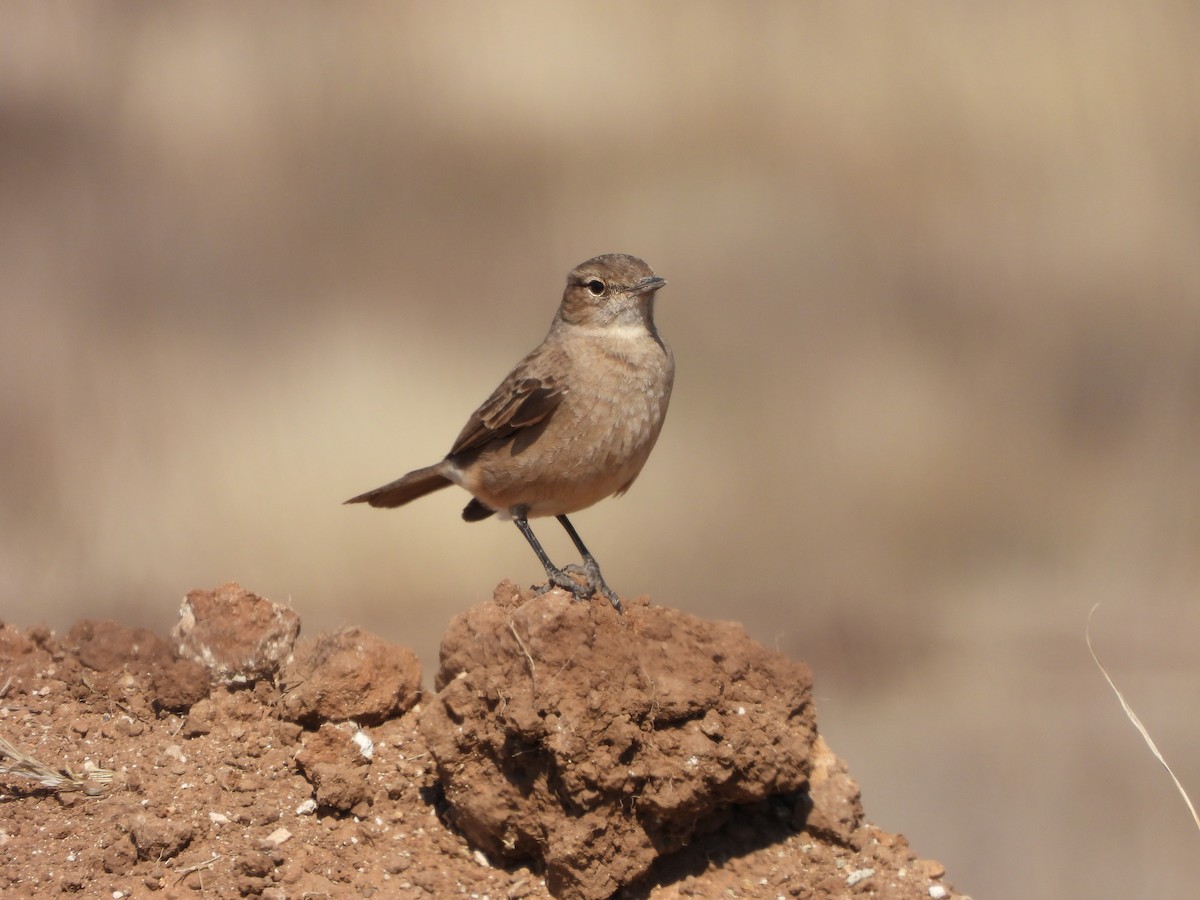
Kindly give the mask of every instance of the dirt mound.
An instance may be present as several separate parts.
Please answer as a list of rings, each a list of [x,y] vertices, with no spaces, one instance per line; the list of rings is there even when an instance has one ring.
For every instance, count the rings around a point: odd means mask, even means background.
[[[171,640],[109,622],[81,622],[60,640],[44,629],[0,628],[0,782],[0,890],[15,897],[85,891],[110,896],[300,896],[648,897],[950,897],[940,865],[916,858],[903,840],[864,823],[856,785],[817,734],[809,669],[751,641],[741,628],[634,601],[622,617],[605,604],[579,604],[557,590],[535,598],[506,581],[493,598],[454,619],[443,641],[435,694],[421,698],[414,654],[356,629],[295,644],[299,623],[289,611],[234,586],[189,594]]]

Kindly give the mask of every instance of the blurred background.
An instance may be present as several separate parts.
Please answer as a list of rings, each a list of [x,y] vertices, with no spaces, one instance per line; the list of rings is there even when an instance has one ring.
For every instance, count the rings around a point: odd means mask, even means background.
[[[169,629],[185,591],[231,580],[298,610],[307,634],[355,623],[419,651],[429,680],[447,618],[490,595],[500,578],[537,582],[542,570],[512,525],[460,521],[466,494],[449,490],[396,512],[341,506],[341,500],[442,457],[470,412],[546,331],[571,266],[602,251],[640,254],[671,282],[658,298],[658,323],[679,361],[674,404],[655,454],[631,494],[574,517],[616,589],[713,618],[741,620],[757,638],[814,665],[821,727],[862,785],[868,816],[947,865],[951,882],[977,897],[1185,896],[1195,891],[1196,827],[1087,657],[1083,626],[1094,603],[1096,646],[1185,784],[1200,794],[1200,453],[1200,7],[1188,3],[829,4],[41,4],[0,5],[0,618],[62,629],[81,616]],[[538,528],[554,559],[568,561],[571,546],[552,521]]]

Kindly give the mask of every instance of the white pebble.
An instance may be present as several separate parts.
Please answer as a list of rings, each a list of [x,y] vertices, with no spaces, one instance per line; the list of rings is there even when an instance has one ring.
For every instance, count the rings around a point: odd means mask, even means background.
[[[368,760],[372,759],[374,751],[374,743],[368,735],[363,730],[358,730],[354,735],[352,740],[359,749],[362,756]]]
[[[875,875],[875,870],[871,868],[865,868],[852,871],[847,875],[846,880],[848,886],[853,886],[862,881]]]

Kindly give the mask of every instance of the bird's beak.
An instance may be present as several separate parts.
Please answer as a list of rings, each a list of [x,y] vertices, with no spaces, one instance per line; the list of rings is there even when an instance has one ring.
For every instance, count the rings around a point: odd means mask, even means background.
[[[631,293],[640,294],[652,292],[668,284],[664,278],[655,275],[645,277],[638,281],[631,289]]]

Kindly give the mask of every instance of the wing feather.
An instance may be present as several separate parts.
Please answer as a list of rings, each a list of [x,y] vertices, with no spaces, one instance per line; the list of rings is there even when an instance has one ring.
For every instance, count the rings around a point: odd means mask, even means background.
[[[518,367],[472,415],[456,440],[448,456],[453,456],[478,448],[490,442],[505,439],[544,420],[561,403],[566,389],[552,376],[530,374],[523,365]]]

